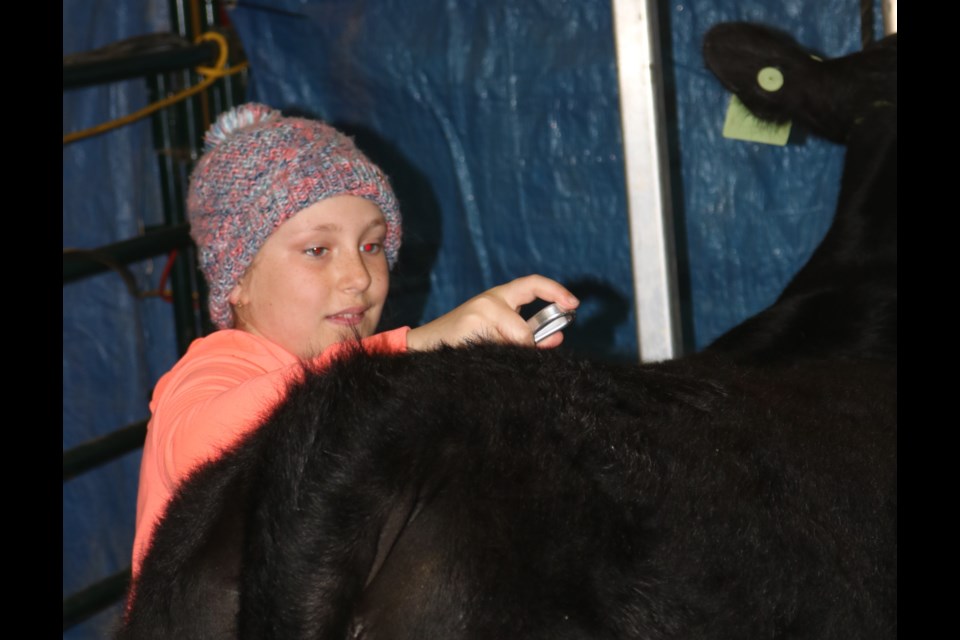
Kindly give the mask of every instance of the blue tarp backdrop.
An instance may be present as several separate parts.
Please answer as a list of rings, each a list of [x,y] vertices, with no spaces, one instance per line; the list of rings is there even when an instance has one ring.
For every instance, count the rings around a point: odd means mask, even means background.
[[[176,359],[172,316],[167,304],[158,299],[136,300],[130,295],[120,275],[110,272],[63,286],[63,449],[67,449],[145,417],[153,383]],[[94,248],[139,235],[144,227],[162,223],[162,209],[156,159],[148,120],[63,147],[63,248]],[[130,565],[140,454],[136,452],[63,484],[63,597]],[[170,31],[166,2],[153,1],[93,2],[65,0],[63,6],[63,55],[92,50],[135,35]],[[128,81],[105,86],[67,91],[63,94],[63,133],[83,129],[134,111],[147,103],[144,81]],[[119,611],[116,607],[63,634],[65,638],[105,638]],[[130,266],[140,290],[155,288],[164,262],[151,261]]]
[[[249,97],[291,112],[321,117],[346,130],[391,177],[403,208],[405,239],[384,325],[414,324],[433,319],[482,290],[527,273],[538,272],[566,283],[585,303],[564,347],[591,357],[634,361],[638,359],[612,11],[609,2],[546,0],[450,0],[446,2],[300,0],[241,0],[229,14],[241,38],[251,68]],[[687,0],[660,4],[672,161],[679,258],[688,347],[698,349],[747,316],[770,304],[824,234],[836,201],[843,148],[800,135],[784,148],[727,140],[720,136],[728,96],[704,67],[699,47],[704,32],[719,21],[750,20],[778,26],[829,58],[860,49],[859,2]],[[119,276],[108,273],[63,286],[63,450],[145,417],[152,386],[177,357],[170,307],[160,299],[134,300]],[[63,247],[93,248],[132,237],[163,220],[156,159],[148,122],[142,122],[64,147]],[[140,453],[63,484],[63,596],[129,565]],[[170,31],[168,2],[63,0],[63,55],[86,51],[132,36]],[[145,83],[136,80],[64,92],[63,127],[65,134],[133,111],[146,103]],[[100,638],[107,635],[120,609],[116,607],[65,633],[64,638]],[[141,290],[156,287],[163,259],[132,266]]]
[[[386,320],[407,324],[435,318],[478,292],[533,271],[567,282],[584,300],[578,330],[603,320],[603,331],[577,331],[583,348],[633,358],[636,353],[629,246],[626,230],[623,162],[610,6],[602,3],[512,2],[414,3],[388,0],[374,4],[314,2],[242,5],[232,14],[253,68],[250,97],[284,109],[309,112],[355,135],[358,142],[393,177],[404,215],[406,242],[394,280],[393,301],[402,306]]]

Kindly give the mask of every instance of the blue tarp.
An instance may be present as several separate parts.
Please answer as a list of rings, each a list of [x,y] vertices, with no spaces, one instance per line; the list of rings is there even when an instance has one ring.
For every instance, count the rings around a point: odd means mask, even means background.
[[[481,290],[535,271],[563,281],[585,302],[565,348],[593,357],[636,361],[637,349],[612,11],[606,2],[553,0],[416,2],[387,0],[376,2],[243,0],[230,13],[251,64],[251,99],[326,119],[346,130],[390,174],[404,210],[405,238],[385,325],[415,324],[435,318]],[[753,20],[778,26],[830,57],[859,49],[859,2],[697,0],[661,4],[665,71],[676,188],[675,212],[688,346],[698,349],[747,316],[769,304],[823,236],[835,205],[843,149],[822,141],[802,138],[783,148],[731,141],[719,136],[728,96],[703,66],[699,43],[706,29],[721,21]],[[63,449],[145,417],[152,385],[176,358],[171,309],[161,299],[134,300],[118,275],[108,273],[63,287]],[[142,123],[64,147],[63,247],[92,248],[134,236],[162,220],[156,160],[148,124]],[[64,485],[63,596],[128,565],[132,538],[139,452]],[[170,31],[167,3],[115,0],[107,11],[91,11],[88,2],[64,0],[63,55],[90,50],[131,36]],[[147,103],[142,81],[64,92],[63,128],[66,133],[130,112]],[[115,608],[63,635],[70,638],[105,637],[119,610]],[[141,289],[156,287],[163,259],[131,267]]]
[[[358,143],[392,175],[404,214],[406,243],[394,283],[394,299],[403,309],[387,321],[413,323],[433,319],[475,294],[526,273],[541,273],[569,284],[584,301],[578,327],[575,343],[584,350],[636,358],[629,245],[626,229],[624,182],[616,72],[610,7],[602,3],[514,2],[413,3],[398,1],[377,2],[375,11],[363,4],[319,2],[240,5],[233,15],[253,68],[251,97],[280,108],[311,113],[356,134]]]
[[[133,299],[120,275],[109,272],[63,286],[63,446],[65,450],[148,416],[147,405],[154,382],[176,358],[170,306],[158,298],[141,300]],[[145,227],[163,222],[156,159],[148,120],[63,147],[63,247],[91,249],[139,235]],[[129,566],[140,455],[136,452],[63,484],[63,597]],[[65,0],[63,7],[63,55],[90,51],[128,37],[170,30],[165,3],[123,2],[102,11],[92,11],[90,3]],[[147,103],[144,81],[129,81],[69,91],[63,93],[63,133],[77,131],[132,112]],[[117,606],[63,635],[72,638],[104,638],[117,617]],[[164,262],[158,260],[130,266],[139,290],[156,288]]]

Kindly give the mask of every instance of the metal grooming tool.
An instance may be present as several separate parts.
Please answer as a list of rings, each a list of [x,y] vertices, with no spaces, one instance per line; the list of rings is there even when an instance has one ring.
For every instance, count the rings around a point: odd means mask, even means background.
[[[571,323],[576,318],[576,312],[573,310],[568,310],[561,307],[554,302],[544,308],[527,320],[528,324],[534,332],[534,340],[537,344],[549,336],[563,329]]]

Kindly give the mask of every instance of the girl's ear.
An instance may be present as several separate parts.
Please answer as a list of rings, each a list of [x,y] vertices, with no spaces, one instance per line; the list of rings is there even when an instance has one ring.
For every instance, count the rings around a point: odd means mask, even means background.
[[[245,316],[243,308],[247,300],[241,279],[230,291],[227,299],[230,305],[233,319],[233,327],[239,329],[245,327]]]
[[[231,290],[228,295],[228,301],[233,307],[243,306],[244,293],[241,279]]]

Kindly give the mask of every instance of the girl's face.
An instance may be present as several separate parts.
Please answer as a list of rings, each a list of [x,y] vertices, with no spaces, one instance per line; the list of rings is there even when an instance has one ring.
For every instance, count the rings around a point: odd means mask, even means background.
[[[229,296],[236,320],[236,327],[272,340],[301,358],[313,357],[332,344],[355,336],[366,337],[373,334],[379,322],[389,287],[389,270],[383,246],[387,228],[383,215],[373,202],[359,197],[346,195],[324,199],[300,211],[273,231],[259,250],[250,266]]]

